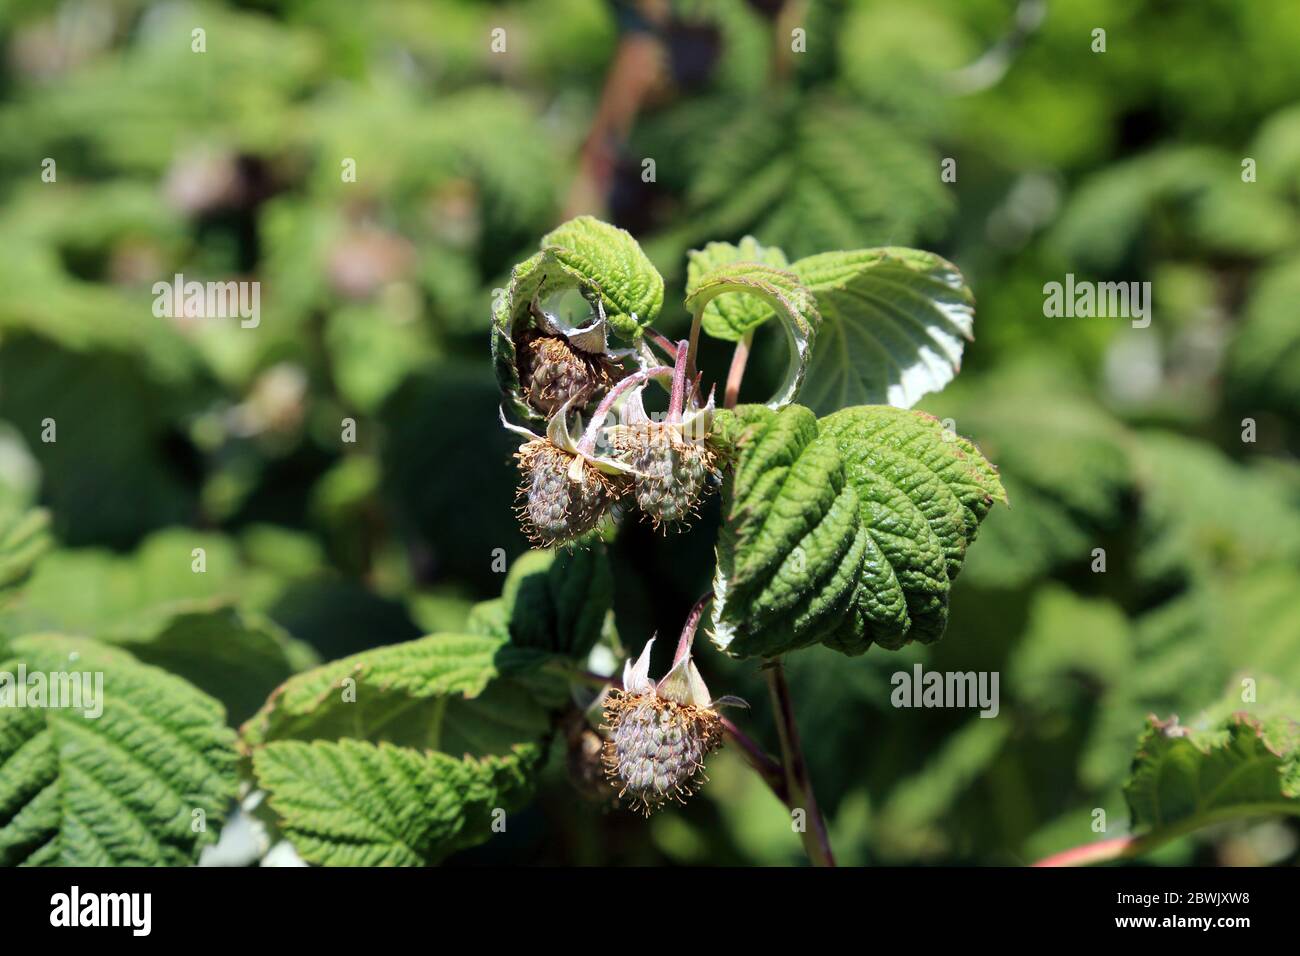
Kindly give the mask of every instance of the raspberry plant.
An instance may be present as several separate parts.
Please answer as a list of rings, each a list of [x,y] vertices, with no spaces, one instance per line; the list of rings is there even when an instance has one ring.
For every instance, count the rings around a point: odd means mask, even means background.
[[[685,304],[693,318],[688,337],[674,342],[652,328],[664,299],[664,281],[630,234],[588,216],[570,221],[543,238],[540,252],[518,266],[495,303],[492,342],[505,427],[520,436],[520,518],[538,545],[588,549],[638,515],[656,526],[682,527],[714,486],[721,487],[722,524],[712,591],[700,599],[683,629],[670,672],[659,682],[649,680],[651,639],[616,687],[603,696],[606,770],[620,797],[647,812],[689,795],[703,782],[704,757],[722,745],[725,728],[791,808],[812,818],[805,842],[812,860],[834,861],[802,755],[781,662],[782,655],[819,642],[847,654],[939,640],[946,625],[949,589],[988,509],[1006,497],[996,471],[973,446],[929,416],[902,408],[952,378],[973,325],[972,297],[956,269],[936,256],[906,248],[825,253],[789,264],[784,253],[747,238],[738,245],[714,242],[690,256]],[[714,647],[736,658],[759,658],[769,682],[783,750],[779,763],[764,755],[734,724],[725,724],[712,697],[691,655],[696,629],[707,605]],[[736,404],[754,331],[775,319],[789,346],[787,368],[775,395],[766,404]],[[718,409],[718,382],[707,383],[696,361],[700,332],[737,344]],[[656,385],[667,391],[667,412],[648,416],[644,393]],[[813,395],[818,410],[797,403],[805,389]]]
[[[713,243],[690,255],[684,301],[693,322],[676,342],[653,328],[664,301],[664,282],[628,233],[586,217],[550,232],[493,303],[492,343],[504,427],[518,438],[519,520],[540,546],[512,562],[499,597],[477,604],[458,627],[325,662],[262,615],[226,603],[223,591],[257,584],[227,576],[240,566],[221,539],[178,528],[152,537],[130,558],[49,556],[48,516],[40,509],[0,515],[0,725],[0,865],[175,865],[197,861],[235,807],[310,863],[324,865],[425,865],[492,838],[529,802],[555,749],[579,794],[635,812],[668,812],[708,784],[705,765],[719,748],[732,747],[790,811],[813,863],[835,862],[800,741],[783,658],[817,643],[849,656],[938,641],[948,621],[948,594],[986,515],[1007,498],[998,472],[971,443],[908,404],[951,381],[972,331],[972,298],[956,268],[934,255],[902,248],[823,253],[795,261],[757,242]],[[1133,831],[1058,854],[1044,863],[1078,863],[1137,857],[1203,825],[1249,815],[1300,813],[1300,750],[1293,693],[1261,682],[1256,705],[1235,693],[1191,720],[1148,718],[1125,790]],[[618,635],[608,547],[632,520],[683,533],[711,495],[721,513],[711,588],[690,610],[664,675],[651,678],[653,635]],[[62,709],[15,707],[10,674],[60,671],[76,660],[113,687],[94,722]],[[758,715],[703,675],[715,654],[753,663],[766,679],[780,755],[771,755],[752,738]],[[775,320],[790,354],[774,395],[764,404],[737,403],[754,332]],[[148,581],[145,607],[100,608],[83,620],[65,595],[103,591],[108,580]],[[1110,448],[1108,431],[1062,409],[1064,436],[1044,435],[1045,455],[1065,441]],[[697,366],[700,333],[735,343],[735,356],[722,383]],[[1031,642],[1023,685],[1038,694],[1034,665],[1059,653],[1053,638]],[[1074,600],[1058,594],[1040,604],[1049,636]],[[991,435],[1016,417],[992,396],[985,406]],[[214,563],[214,574],[190,574],[197,542]],[[1116,711],[1133,731],[1141,722],[1122,698]],[[620,677],[607,673],[610,651],[627,659]],[[1020,541],[1010,524],[996,543],[1005,551]],[[1174,561],[1187,551],[1172,539],[1158,551]],[[664,391],[666,411],[651,414],[653,389]],[[1182,446],[1151,444],[1176,461]],[[1030,498],[1030,519],[1049,513]],[[1021,573],[1008,557],[997,574]],[[1105,634],[1106,616],[1089,618]]]

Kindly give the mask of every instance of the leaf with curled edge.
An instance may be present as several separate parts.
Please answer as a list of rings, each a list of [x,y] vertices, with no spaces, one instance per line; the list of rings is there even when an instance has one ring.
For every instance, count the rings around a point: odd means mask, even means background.
[[[880,405],[846,409],[819,422],[808,408],[793,405],[775,412],[760,406],[741,406],[731,415],[720,415],[715,427],[719,447],[731,449],[734,465],[723,491],[723,527],[718,541],[712,618],[715,644],[735,657],[770,656],[818,642],[850,654],[862,653],[873,643],[893,649],[915,640],[937,641],[946,626],[948,592],[982,520],[994,502],[1007,500],[995,471],[972,444],[947,431],[931,416]]]
[[[140,662],[126,652],[89,639],[35,633],[9,641],[0,661],[0,711],[0,865],[85,866],[177,866],[194,864],[202,847],[214,842],[237,792],[235,739],[220,703],[180,678]],[[13,676],[26,670],[29,691],[37,674],[45,675],[47,691],[59,686],[60,706],[47,694],[44,706],[18,706]],[[201,817],[206,825],[196,829],[192,823]]]
[[[819,346],[811,358],[808,386],[800,400],[821,415],[858,404],[887,404],[909,409],[925,394],[943,389],[959,372],[965,343],[973,338],[974,298],[959,269],[935,254],[897,246],[818,254],[799,260],[790,268],[813,294],[822,317]]]
[[[775,395],[765,404],[774,409],[790,404],[800,392],[807,370],[809,357],[820,320],[815,299],[792,272],[757,262],[728,262],[705,274],[698,276],[686,299],[686,307],[694,314],[702,314],[714,300],[722,296],[737,293],[756,298],[776,314],[786,334],[789,358],[784,378]],[[748,330],[737,326],[733,331],[739,332],[738,339]]]
[[[1234,686],[1225,699],[1184,726],[1176,716],[1163,721],[1151,716],[1141,738],[1125,793],[1136,829],[1142,832],[1141,845],[1148,848],[1210,823],[1242,817],[1276,814],[1300,815],[1300,698],[1283,690],[1279,683],[1265,679],[1258,682],[1255,703],[1243,704],[1239,687]]]
[[[788,268],[788,261],[783,251],[776,247],[763,246],[751,236],[746,236],[737,244],[722,242],[710,242],[702,249],[688,252],[686,294],[688,299],[705,278],[727,266],[742,262],[752,262],[784,270]],[[737,342],[775,315],[770,305],[761,298],[740,293],[724,293],[711,300],[705,307],[702,319],[702,329],[707,335],[727,341]]]

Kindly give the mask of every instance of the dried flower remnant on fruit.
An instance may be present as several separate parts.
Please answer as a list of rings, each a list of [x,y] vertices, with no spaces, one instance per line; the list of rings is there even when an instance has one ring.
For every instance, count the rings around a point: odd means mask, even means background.
[[[620,366],[602,356],[582,351],[560,336],[543,334],[530,329],[522,335],[517,345],[520,380],[525,398],[532,407],[550,417],[567,404],[574,408],[581,408],[606,391],[625,374]]]
[[[645,413],[639,388],[629,398],[624,409],[624,424],[609,429],[609,441],[619,460],[629,465],[636,504],[656,526],[681,522],[694,514],[699,503],[712,485],[717,472],[716,455],[707,441],[713,413],[712,396],[706,405],[677,412],[670,408],[667,421],[653,422]]]
[[[501,422],[505,428],[527,439],[515,455],[521,474],[519,514],[525,531],[533,541],[545,546],[568,543],[596,527],[609,509],[628,489],[629,466],[595,452],[595,437],[599,429],[595,425],[583,433],[581,415],[573,415],[579,439],[575,439],[569,429],[570,408],[567,402],[550,419],[545,437],[538,436],[526,429],[510,423],[501,411]]]
[[[704,759],[723,744],[722,723],[715,705],[733,701],[729,698],[715,702],[687,652],[659,683],[652,682],[648,676],[652,638],[634,665],[630,660],[625,666],[622,690],[613,690],[606,696],[604,730],[608,733],[604,757],[606,773],[621,798],[627,799],[648,815],[672,799],[683,803],[704,781]]]

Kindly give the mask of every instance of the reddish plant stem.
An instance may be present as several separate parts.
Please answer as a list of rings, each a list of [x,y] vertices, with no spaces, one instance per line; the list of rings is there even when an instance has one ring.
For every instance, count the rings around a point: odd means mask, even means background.
[[[677,345],[662,334],[652,328],[647,328],[646,333],[647,337],[662,349],[667,355],[671,361],[676,362],[677,358]]]
[[[674,370],[666,366],[661,366],[634,373],[616,383],[606,394],[599,405],[578,444],[578,449],[581,453],[590,455],[594,452],[597,437],[610,410],[619,396],[629,388],[655,377],[666,377],[674,374]]]
[[[685,349],[688,343],[684,340],[678,343],[673,371],[670,401],[667,418],[667,422],[675,424],[681,422],[685,403],[687,376]]]
[[[1084,865],[1121,859],[1134,855],[1139,846],[1139,840],[1132,836],[1125,836],[1095,842],[1063,851],[1043,859],[1033,864],[1034,867],[1063,867]]]
[[[748,357],[752,343],[753,331],[749,330],[736,345],[728,375],[724,393],[724,402],[723,407],[729,409],[734,408],[738,401],[740,387],[745,371]]]
[[[687,366],[687,372],[688,376],[694,377],[696,369],[696,358],[699,336],[702,320],[703,310],[701,309],[694,314],[690,331],[688,343]]]
[[[605,208],[612,184],[619,147],[626,139],[640,110],[664,75],[664,52],[658,39],[646,33],[631,33],[620,39],[606,76],[598,107],[579,159],[579,172],[571,186],[564,208],[564,219],[583,213],[599,213]]]
[[[804,758],[783,665],[778,657],[763,665],[769,687],[780,741],[788,791],[787,805],[792,809],[802,809],[806,817],[801,835],[807,853],[814,866],[835,866],[828,833],[814,794]]]

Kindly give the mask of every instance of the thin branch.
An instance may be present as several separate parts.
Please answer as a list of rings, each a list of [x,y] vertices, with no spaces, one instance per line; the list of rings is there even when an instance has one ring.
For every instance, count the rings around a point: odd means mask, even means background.
[[[625,141],[641,108],[656,86],[663,81],[665,55],[659,40],[650,33],[628,33],[620,39],[606,76],[599,103],[579,159],[579,171],[572,184],[565,205],[565,219],[584,213],[601,211],[607,203],[613,179],[619,149]]]
[[[790,798],[786,803],[791,809],[803,809],[807,818],[801,836],[810,860],[817,866],[835,866],[828,833],[814,794],[804,758],[782,662],[777,657],[764,665],[764,672],[769,686],[782,752],[784,769]]]
[[[730,409],[735,407],[738,401],[741,382],[744,375],[753,337],[753,331],[751,328],[736,345],[728,375],[724,393],[724,408]]]

